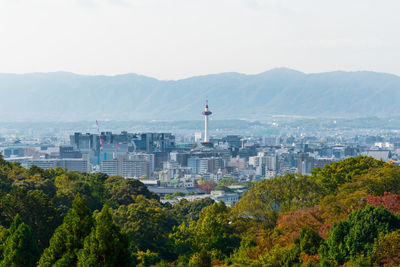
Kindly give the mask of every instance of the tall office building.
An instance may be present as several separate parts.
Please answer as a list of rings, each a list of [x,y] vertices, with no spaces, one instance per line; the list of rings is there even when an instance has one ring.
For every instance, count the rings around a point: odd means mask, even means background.
[[[298,156],[298,166],[297,168],[299,173],[305,175],[310,174],[314,164],[313,165],[314,158],[309,156],[309,154],[307,153],[299,153]]]
[[[188,160],[188,167],[191,168],[193,173],[201,174],[208,173],[215,173],[222,169],[224,166],[224,162],[222,158],[220,157],[201,158],[197,157],[190,157]]]
[[[74,150],[75,149],[71,146],[60,146],[59,149],[59,155],[61,159],[66,158],[82,158],[82,153],[78,151]]]
[[[267,170],[275,171],[279,171],[279,163],[278,156],[276,153],[275,155],[271,155],[265,156],[265,165]]]
[[[170,160],[178,162],[182,167],[186,167],[187,165],[188,159],[190,155],[190,153],[186,152],[171,152],[170,155]]]

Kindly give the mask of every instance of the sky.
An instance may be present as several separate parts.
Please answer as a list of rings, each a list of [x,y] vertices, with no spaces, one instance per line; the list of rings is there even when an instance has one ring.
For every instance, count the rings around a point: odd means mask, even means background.
[[[127,73],[135,73],[162,79],[179,79],[192,76],[224,72],[258,73],[277,67],[288,67],[308,73],[342,70],[348,71],[367,70],[400,74],[400,67],[399,0],[166,0],[0,0],[0,73],[15,73],[67,71],[81,74],[100,75],[113,75]]]

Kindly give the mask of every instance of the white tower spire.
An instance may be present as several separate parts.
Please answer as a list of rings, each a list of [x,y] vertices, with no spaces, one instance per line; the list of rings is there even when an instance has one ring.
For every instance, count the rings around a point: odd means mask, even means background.
[[[205,109],[202,113],[203,114],[205,118],[204,135],[204,139],[202,143],[202,144],[207,146],[212,143],[209,142],[208,124],[208,116],[212,114],[212,113],[209,109],[208,104],[208,100],[206,100],[206,104]]]

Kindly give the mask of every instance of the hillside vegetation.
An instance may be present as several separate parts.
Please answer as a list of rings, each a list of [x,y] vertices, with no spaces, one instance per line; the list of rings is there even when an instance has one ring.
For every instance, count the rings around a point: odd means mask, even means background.
[[[400,167],[370,158],[361,156],[343,160],[321,169],[314,169],[311,176],[297,175],[288,175],[255,183],[233,209],[209,199],[193,202],[182,200],[174,206],[161,204],[158,196],[150,192],[140,181],[101,174],[89,174],[66,171],[60,168],[45,170],[35,167],[26,169],[16,164],[0,159],[0,266],[219,266],[399,266],[400,259]]]

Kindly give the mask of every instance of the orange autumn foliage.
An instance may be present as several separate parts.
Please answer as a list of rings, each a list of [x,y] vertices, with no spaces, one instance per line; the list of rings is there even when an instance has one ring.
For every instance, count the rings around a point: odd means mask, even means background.
[[[396,194],[385,192],[383,196],[374,196],[370,195],[366,196],[366,202],[375,207],[382,205],[390,211],[396,214],[400,214],[400,194]]]
[[[301,256],[302,264],[304,265],[308,265],[306,264],[311,263],[313,266],[319,263],[320,262],[320,258],[319,255],[309,255],[304,252],[301,252]]]
[[[287,241],[286,245],[291,244],[298,235],[303,227],[307,227],[317,231],[322,238],[327,239],[331,225],[335,222],[346,219],[349,214],[353,211],[361,208],[365,206],[365,192],[359,191],[349,193],[344,190],[343,194],[341,193],[335,196],[330,195],[321,200],[319,205],[312,207],[299,209],[288,213],[279,218],[277,224],[278,229],[285,233],[285,238],[281,237],[283,239]]]
[[[322,211],[317,206],[310,208],[305,208],[294,211],[287,214],[281,217],[278,221],[277,227],[281,230],[286,233],[288,243],[286,245],[293,243],[293,240],[298,236],[300,232],[303,227],[307,227],[319,232],[319,230],[324,224],[324,220]]]

